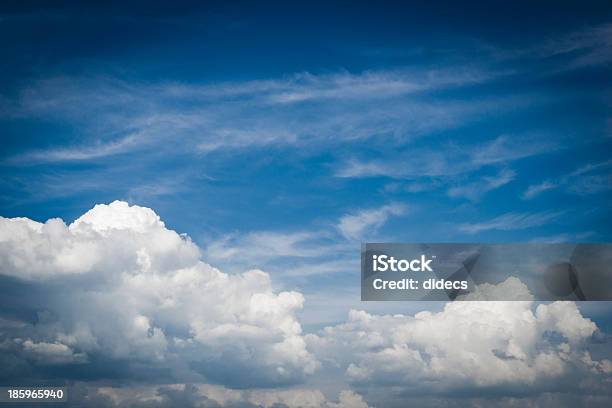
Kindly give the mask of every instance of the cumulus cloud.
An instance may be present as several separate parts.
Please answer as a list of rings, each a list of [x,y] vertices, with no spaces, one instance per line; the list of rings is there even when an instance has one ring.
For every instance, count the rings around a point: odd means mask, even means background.
[[[598,328],[569,301],[538,305],[533,302],[455,302],[446,304],[441,312],[424,311],[413,315],[379,315],[352,310],[346,322],[304,335],[298,317],[305,298],[298,292],[274,290],[269,275],[256,269],[237,274],[226,274],[202,261],[199,249],[188,237],[168,229],[153,210],[117,201],[107,205],[98,205],[69,225],[56,218],[42,223],[23,218],[0,220],[0,363],[4,368],[0,378],[43,379],[52,367],[58,379],[70,378],[98,380],[75,388],[76,400],[90,406],[113,407],[224,406],[364,408],[371,404],[387,406],[390,400],[405,401],[408,394],[417,391],[423,396],[458,395],[480,397],[486,391],[509,397],[516,394],[538,396],[563,389],[608,398],[612,362],[590,351],[588,343]],[[355,237],[367,228],[376,228],[385,217],[401,213],[404,207],[389,205],[375,210],[356,213],[344,218],[345,237]],[[333,379],[333,398],[307,384],[315,379]],[[482,290],[508,292],[508,287],[521,289],[520,282],[509,281],[498,287],[487,287]],[[116,378],[131,378],[131,386],[117,387]],[[360,393],[341,391],[348,384]]]
[[[533,300],[534,298],[529,289],[521,280],[513,276],[511,276],[504,281],[498,284],[483,283],[475,286],[473,290],[467,294],[457,296],[457,300],[468,301],[474,300],[487,301],[518,301]]]
[[[318,334],[308,335],[308,344],[325,363],[343,368],[348,379],[354,386],[366,388],[389,387],[401,393],[412,392],[422,394],[425,387],[430,394],[457,394],[477,396],[485,390],[519,390],[523,393],[553,391],[561,385],[579,388],[581,376],[602,375],[611,380],[605,369],[610,364],[610,360],[594,361],[583,346],[596,330],[595,324],[581,315],[574,302],[563,302],[535,305],[532,301],[518,302],[449,302],[439,314],[425,311],[412,316],[402,315],[375,315],[362,311],[351,310],[347,323],[328,327]]]
[[[157,270],[178,269],[197,264],[199,256],[199,250],[191,241],[168,229],[155,213],[150,209],[136,206],[130,207],[127,203],[117,201],[109,205],[98,205],[68,226],[60,219],[51,219],[43,224],[24,218],[9,219],[0,217],[0,273],[21,279],[34,280],[53,278],[63,275],[84,274],[92,274],[101,275],[108,279],[115,278],[128,271],[136,271],[151,267]]]
[[[36,324],[13,329],[12,338],[29,336],[22,344],[24,352],[38,362],[71,362],[70,358],[121,359],[149,364],[159,364],[196,373],[208,380],[239,386],[286,384],[299,381],[318,367],[318,361],[307,350],[296,315],[303,305],[303,296],[296,292],[274,292],[268,274],[256,269],[230,276],[201,261],[199,248],[188,238],[168,229],[152,210],[117,201],[107,205],[98,205],[68,226],[62,220],[52,219],[43,224],[26,219],[0,219],[0,274],[14,283],[35,288],[44,285],[44,297],[38,300],[26,299],[13,307],[27,311],[33,302],[39,302]]]

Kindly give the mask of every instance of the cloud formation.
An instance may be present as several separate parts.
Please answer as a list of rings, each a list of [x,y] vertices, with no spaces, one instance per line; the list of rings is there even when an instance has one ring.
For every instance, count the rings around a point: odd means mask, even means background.
[[[476,202],[480,197],[488,192],[503,186],[513,181],[517,173],[509,169],[503,169],[493,176],[485,176],[474,182],[456,185],[448,189],[447,194],[451,197],[463,197]]]
[[[43,224],[26,219],[0,219],[0,274],[34,286],[45,285],[44,316],[39,316],[35,325],[14,332],[12,338],[26,338],[11,345],[38,362],[71,362],[71,358],[120,359],[187,368],[214,382],[223,382],[238,386],[285,384],[296,382],[315,371],[318,365],[316,358],[306,350],[296,312],[302,308],[304,297],[298,292],[274,292],[269,275],[256,269],[236,275],[228,275],[201,261],[198,247],[186,237],[168,229],[152,210],[117,201],[107,205],[97,205],[67,227],[60,219],[52,219]]]
[[[522,199],[529,200],[547,191],[557,189],[562,189],[567,193],[579,195],[591,195],[606,192],[612,190],[612,174],[611,170],[612,164],[612,160],[602,161],[604,162],[589,163],[579,168],[568,174],[563,175],[555,180],[545,180],[539,183],[530,185],[522,195]]]
[[[474,234],[490,230],[501,230],[505,231],[525,229],[540,226],[556,219],[562,215],[562,212],[544,211],[535,213],[522,213],[512,212],[501,215],[489,220],[470,224],[463,224],[459,226],[460,230],[469,234]]]
[[[351,310],[348,321],[304,334],[298,316],[305,300],[299,292],[274,290],[269,274],[255,269],[239,274],[226,274],[202,261],[199,249],[189,238],[167,228],[156,213],[150,209],[116,201],[107,205],[97,205],[69,225],[56,218],[42,224],[25,218],[0,219],[0,317],[0,363],[7,368],[1,378],[42,379],[53,369],[59,379],[72,378],[82,382],[75,386],[76,399],[90,406],[110,407],[223,406],[362,408],[406,403],[414,392],[421,398],[458,395],[478,399],[485,393],[507,397],[516,395],[540,397],[544,394],[570,390],[576,395],[590,395],[608,402],[612,363],[607,359],[590,353],[589,343],[599,328],[581,314],[575,303],[493,302],[455,302],[446,304],[440,312],[425,311],[412,315],[387,315]],[[375,224],[369,212],[361,211],[342,223],[348,238]],[[384,218],[405,211],[391,204],[372,211]],[[338,397],[330,398],[311,385],[327,381]],[[119,386],[117,379],[128,377],[134,384]],[[349,384],[355,391],[344,391]],[[486,290],[505,290],[501,286]]]
[[[361,160],[354,158],[347,160],[336,169],[335,176],[342,178],[388,177],[398,179],[412,179],[422,177],[436,177],[447,179],[460,175],[474,172],[485,167],[504,165],[519,160],[546,154],[559,148],[555,143],[541,137],[537,138],[513,135],[514,136],[504,135],[473,143],[465,143],[459,147],[452,144],[435,148],[428,147],[411,149],[410,160],[401,159],[371,160],[373,159]],[[500,170],[498,178],[504,184],[514,178],[515,174],[511,169]],[[485,180],[494,188],[498,186],[494,179],[490,180]]]
[[[583,346],[596,330],[595,324],[581,315],[573,302],[562,302],[536,305],[532,302],[449,302],[439,314],[426,311],[413,315],[375,315],[362,311],[351,310],[347,323],[325,328],[320,334],[307,336],[310,347],[328,364],[343,367],[350,382],[359,389],[387,387],[399,396],[412,393],[422,394],[425,387],[430,394],[477,396],[483,393],[504,389],[508,392],[535,393],[558,390],[562,387],[594,387],[596,393],[606,393],[604,382],[582,382],[582,378],[594,379],[601,376],[610,381],[612,364],[609,360],[594,361]]]
[[[404,214],[408,209],[405,205],[398,203],[391,203],[378,208],[361,210],[357,212],[345,215],[341,217],[337,226],[340,233],[346,238],[352,240],[360,240],[366,235],[371,236],[392,216],[396,216]]]
[[[467,87],[486,82],[501,74],[485,67],[471,66],[453,66],[442,69],[400,67],[393,70],[370,70],[354,73],[344,71],[328,74],[297,73],[274,79],[226,82],[211,84],[187,84],[169,81],[150,83],[133,82],[106,76],[53,77],[33,82],[16,96],[0,114],[10,118],[43,118],[53,121],[65,121],[82,130],[84,142],[46,149],[32,149],[7,158],[6,164],[20,165],[101,160],[123,154],[147,151],[153,146],[163,144],[166,150],[180,148],[166,144],[170,135],[193,148],[179,150],[188,154],[271,146],[324,146],[350,141],[370,139],[379,136],[410,137],[457,126],[491,105],[485,103],[456,100],[434,103],[422,100],[424,93]],[[302,113],[305,103],[316,105],[309,116]],[[380,108],[372,109],[372,100],[376,100]]]

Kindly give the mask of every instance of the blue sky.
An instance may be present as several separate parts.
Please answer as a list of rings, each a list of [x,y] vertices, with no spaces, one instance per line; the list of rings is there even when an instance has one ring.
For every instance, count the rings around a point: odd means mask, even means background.
[[[385,7],[257,6],[156,6],[121,8],[7,8],[2,17],[4,59],[1,104],[3,137],[0,212],[5,216],[25,216],[42,221],[56,216],[71,222],[92,205],[120,199],[155,209],[170,227],[188,234],[203,247],[220,250],[229,246],[245,252],[255,239],[265,249],[281,242],[290,247],[258,258],[244,252],[242,267],[261,267],[280,274],[287,285],[302,288],[319,285],[320,277],[308,280],[306,269],[334,270],[333,258],[356,259],[360,241],[455,242],[610,241],[611,132],[610,97],[611,30],[608,7],[596,3],[579,7],[557,6],[553,17],[549,6],[490,10],[484,7],[469,13],[453,5],[389,5]],[[313,260],[298,253],[312,245],[311,252],[333,245],[343,248]],[[350,267],[334,279],[343,285],[356,272]],[[345,218],[357,224],[349,235],[338,228]],[[367,220],[368,213],[382,215],[377,221]],[[214,252],[221,267],[227,261]]]
[[[57,216],[70,223],[97,204],[120,200],[154,209],[169,229],[186,234],[202,249],[204,260],[232,274],[259,267],[272,275],[274,288],[300,291],[307,297],[301,322],[308,331],[345,320],[348,308],[392,312],[442,308],[439,304],[360,304],[358,296],[360,242],[609,242],[612,236],[612,91],[612,8],[607,3],[480,5],[394,3],[377,6],[360,2],[293,4],[203,4],[159,5],[148,2],[102,7],[69,4],[37,7],[8,3],[0,13],[0,71],[0,215],[44,221]],[[598,305],[583,306],[605,328],[609,309]]]

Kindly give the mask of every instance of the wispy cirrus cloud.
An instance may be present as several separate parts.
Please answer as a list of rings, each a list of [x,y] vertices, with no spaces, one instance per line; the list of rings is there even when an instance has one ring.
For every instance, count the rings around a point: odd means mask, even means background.
[[[387,177],[393,178],[446,177],[475,171],[487,166],[494,166],[506,164],[522,159],[549,153],[560,147],[557,142],[544,140],[536,140],[532,137],[522,136],[509,136],[503,135],[485,141],[463,145],[459,147],[451,144],[437,148],[418,148],[410,150],[409,160],[405,157],[387,160],[361,160],[354,158],[348,159],[337,168],[335,173],[335,177],[346,178]],[[508,179],[511,175],[509,170],[501,173],[500,180]],[[491,180],[492,186],[496,183]]]
[[[537,184],[531,185],[527,188],[521,196],[522,200],[528,200],[532,199],[543,192],[556,188],[556,186],[553,182],[549,181],[544,181]]]
[[[337,220],[326,223],[321,229],[288,231],[260,230],[227,234],[208,242],[205,249],[205,255],[213,264],[236,270],[258,267],[275,271],[284,278],[292,279],[324,274],[329,275],[352,272],[356,266],[355,253],[360,248],[353,242],[370,237],[374,237],[378,231],[382,227],[393,217],[405,215],[408,211],[408,206],[398,202],[392,202],[379,207],[358,209],[341,215]]]
[[[483,177],[477,181],[453,186],[448,189],[447,193],[449,197],[463,197],[476,202],[480,197],[490,191],[494,190],[507,184],[514,180],[516,176],[516,172],[510,169],[503,169],[496,174],[497,175]]]
[[[283,86],[275,87],[275,93],[268,97],[270,101],[276,103],[293,103],[313,100],[334,99],[356,100],[361,98],[374,99],[390,97],[406,94],[458,87],[485,82],[503,73],[484,69],[476,66],[460,66],[453,69],[414,69],[383,71],[368,71],[357,75],[346,72],[330,75],[318,76],[306,73],[297,75],[285,82]]]
[[[141,139],[138,135],[128,135],[128,136],[115,140],[103,142],[99,140],[92,144],[84,146],[79,146],[53,149],[29,151],[11,158],[6,162],[10,164],[17,163],[21,163],[25,164],[32,163],[59,162],[84,161],[125,153],[133,150],[143,143]]]
[[[473,65],[438,69],[425,67],[365,71],[354,73],[344,71],[328,74],[301,73],[274,79],[203,84],[193,83],[129,81],[106,76],[55,77],[31,83],[14,98],[6,101],[1,116],[9,118],[26,118],[68,123],[82,134],[79,143],[18,153],[7,160],[8,164],[97,160],[136,150],[144,146],[160,145],[175,150],[188,145],[182,152],[199,154],[252,147],[299,145],[319,146],[371,138],[406,139],[436,130],[457,126],[479,113],[486,104],[461,100],[429,101],[422,97],[429,92],[464,87],[486,82],[501,74],[495,70]],[[167,144],[179,140],[181,144]]]
[[[391,216],[397,216],[405,214],[408,209],[406,205],[399,203],[391,203],[378,208],[360,210],[356,212],[345,215],[340,218],[337,227],[338,231],[346,238],[352,240],[360,240],[366,235],[370,236],[378,230],[382,225],[384,225]]]
[[[612,61],[612,23],[586,26],[560,35],[551,36],[532,45],[516,49],[504,49],[497,47],[490,47],[492,56],[503,61],[533,61],[542,63],[551,62],[556,62],[552,68],[542,71],[548,75],[567,71],[598,66],[604,66]]]
[[[459,226],[460,231],[470,234],[476,234],[484,231],[495,230],[507,231],[531,228],[541,226],[560,217],[564,212],[545,211],[534,213],[523,213],[513,212],[507,213],[486,221],[471,223],[466,223]]]
[[[82,135],[80,143],[39,150],[22,152],[9,159],[9,163],[81,161],[96,160],[138,150],[139,146],[160,144],[180,140],[191,147],[188,151],[192,153],[205,153],[254,147],[313,144],[317,145],[376,138],[383,138],[393,142],[410,140],[416,136],[459,126],[488,111],[503,109],[527,102],[514,103],[498,99],[494,101],[445,98],[434,102],[426,96],[431,92],[447,91],[487,83],[507,77],[515,72],[485,59],[467,63],[463,61],[448,62],[439,67],[425,65],[356,72],[342,71],[323,74],[304,72],[263,80],[229,81],[214,83],[184,83],[176,81],[145,82],[125,80],[109,76],[53,77],[33,82],[21,91],[16,98],[3,97],[2,116],[12,118],[29,118],[63,121],[75,127]],[[569,34],[554,44],[539,45],[541,58],[557,53],[564,54],[582,50],[590,53],[589,60],[602,61],[602,57],[609,54],[609,43],[606,39],[611,26],[604,25]],[[491,145],[474,154],[473,160],[484,165],[516,159],[532,153],[521,149],[512,136],[501,136]],[[367,170],[362,167],[337,172],[346,175],[366,174]],[[392,173],[369,165],[372,174]],[[527,145],[537,149],[548,146],[534,146],[533,141]],[[123,133],[131,136],[116,138]]]
[[[244,234],[228,234],[219,239],[212,242],[206,247],[207,257],[213,261],[220,261],[233,258],[241,258],[253,263],[264,262],[277,258],[284,257],[318,257],[332,250],[320,244],[320,240],[325,238],[324,233],[311,231],[289,232],[267,231],[254,231]]]
[[[500,163],[504,163],[546,153],[559,148],[558,143],[549,139],[540,137],[535,139],[532,135],[525,136],[517,135],[501,135],[485,143],[475,146],[471,152],[471,161],[476,165],[487,165]]]
[[[567,190],[572,193],[583,195],[594,194],[611,190],[612,188],[612,160],[609,160],[601,162],[588,164],[579,168],[562,179],[562,183],[566,185]]]
[[[555,180],[546,180],[539,183],[530,185],[521,196],[523,200],[529,200],[537,196],[546,191],[557,189],[561,189],[571,194],[586,195],[601,193],[607,191],[612,190],[612,174],[611,170],[612,164],[612,159],[606,161],[586,164],[567,174],[561,176]]]
[[[582,241],[586,239],[595,235],[595,231],[583,231],[585,232],[573,233],[563,233],[554,235],[544,236],[537,237],[530,240],[530,242],[537,243],[554,243],[577,242]]]
[[[552,38],[540,46],[535,49],[534,53],[543,58],[548,58],[562,56],[566,56],[570,58],[570,63],[566,65],[566,69],[574,69],[598,65],[603,65],[612,62],[612,23],[606,23],[600,25],[592,26],[577,30],[556,38]]]
[[[214,263],[226,266],[246,268],[258,267],[281,268],[283,276],[306,276],[326,273],[345,272],[352,264],[355,247],[350,241],[359,240],[367,236],[373,236],[392,217],[403,215],[408,211],[408,206],[397,201],[382,206],[351,211],[341,216],[336,221],[328,223],[326,227],[314,230],[282,231],[265,230],[228,234],[209,242],[206,246],[205,255]]]
[[[362,160],[355,158],[351,158],[343,162],[336,170],[334,175],[339,178],[356,178],[385,177],[397,179],[423,177],[438,177],[459,174],[474,169],[470,164],[460,159],[452,160],[451,157],[443,152],[427,149],[414,149],[410,161],[396,159]]]

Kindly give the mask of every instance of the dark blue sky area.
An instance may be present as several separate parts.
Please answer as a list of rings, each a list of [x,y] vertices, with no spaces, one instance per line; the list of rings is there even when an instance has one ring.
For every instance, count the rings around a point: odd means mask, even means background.
[[[6,70],[3,81],[5,87],[16,85],[12,81],[38,75],[47,70],[64,73],[77,71],[92,58],[102,64],[97,71],[115,70],[141,78],[156,79],[170,78],[204,80],[265,78],[303,70],[323,71],[341,69],[360,70],[399,64],[436,63],[441,56],[457,57],[462,46],[482,42],[493,42],[496,46],[521,47],[544,38],[554,38],[569,30],[608,22],[611,14],[609,2],[511,2],[477,3],[467,4],[456,2],[311,2],[300,4],[248,2],[228,4],[224,2],[165,3],[145,2],[93,6],[80,3],[14,2],[3,5],[2,33],[3,65]]]

